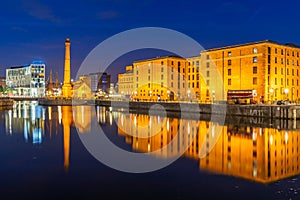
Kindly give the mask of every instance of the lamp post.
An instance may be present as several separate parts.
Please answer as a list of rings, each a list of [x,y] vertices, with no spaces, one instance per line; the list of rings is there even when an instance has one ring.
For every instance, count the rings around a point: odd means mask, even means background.
[[[214,103],[215,95],[215,90],[212,90],[212,101],[213,99],[212,103]]]
[[[286,99],[284,100],[288,100],[288,96],[289,90],[290,89],[286,88],[284,90],[285,97]]]
[[[272,88],[271,87],[269,91],[270,93],[271,105],[273,102],[273,97],[274,89]]]

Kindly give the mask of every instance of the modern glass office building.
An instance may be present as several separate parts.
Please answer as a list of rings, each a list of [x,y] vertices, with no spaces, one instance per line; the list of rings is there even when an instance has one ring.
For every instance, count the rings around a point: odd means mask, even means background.
[[[30,97],[41,97],[45,95],[45,66],[44,62],[40,61],[33,61],[30,65],[11,67],[10,69],[6,69],[6,83],[7,87],[11,89],[13,91],[13,95],[23,96]]]

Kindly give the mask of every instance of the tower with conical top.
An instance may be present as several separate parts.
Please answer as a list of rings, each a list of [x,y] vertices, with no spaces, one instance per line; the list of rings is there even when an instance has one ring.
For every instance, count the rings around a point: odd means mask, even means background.
[[[65,54],[64,71],[64,83],[62,87],[62,96],[65,98],[71,98],[72,96],[72,90],[71,77],[70,68],[71,70],[70,63],[70,39],[68,38],[66,38],[65,45]]]

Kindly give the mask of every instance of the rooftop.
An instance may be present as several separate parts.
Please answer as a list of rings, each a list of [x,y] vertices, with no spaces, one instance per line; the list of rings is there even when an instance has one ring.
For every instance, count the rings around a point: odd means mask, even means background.
[[[261,40],[263,41],[252,42],[248,42],[248,43],[232,45],[221,47],[213,48],[201,51],[204,52],[206,52],[225,49],[231,48],[235,48],[245,46],[255,45],[258,44],[269,43],[283,46],[295,48],[299,48],[300,50],[300,46],[296,45],[292,43],[281,44],[277,42],[270,40]]]

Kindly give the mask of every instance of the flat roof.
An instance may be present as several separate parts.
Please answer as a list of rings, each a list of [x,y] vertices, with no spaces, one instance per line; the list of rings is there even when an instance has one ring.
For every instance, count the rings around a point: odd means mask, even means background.
[[[185,60],[186,59],[179,56],[171,55],[173,56],[164,56],[160,57],[160,56],[153,58],[152,58],[141,60],[134,61],[133,63],[142,62],[154,60],[161,59],[166,59],[170,58],[183,59]]]
[[[300,46],[296,45],[292,43],[281,44],[277,42],[270,40],[261,40],[263,41],[251,42],[250,42],[242,44],[231,45],[222,47],[218,47],[205,50],[201,51],[202,52],[206,52],[225,49],[231,48],[235,48],[244,46],[257,45],[255,44],[269,43],[278,45],[283,46],[289,47],[298,48],[300,49]]]

